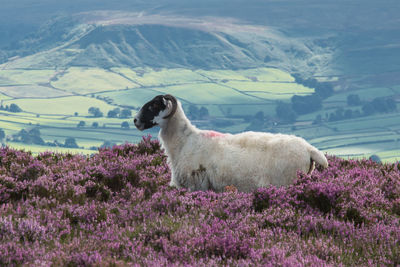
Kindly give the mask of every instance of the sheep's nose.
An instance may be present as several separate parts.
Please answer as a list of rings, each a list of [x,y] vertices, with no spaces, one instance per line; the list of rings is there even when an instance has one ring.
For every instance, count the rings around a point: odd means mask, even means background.
[[[135,117],[134,122],[136,125],[137,120]]]

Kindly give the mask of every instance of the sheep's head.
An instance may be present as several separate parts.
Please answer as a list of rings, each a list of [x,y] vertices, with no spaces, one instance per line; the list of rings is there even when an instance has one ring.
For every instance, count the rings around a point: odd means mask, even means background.
[[[150,101],[143,105],[143,106],[134,118],[134,123],[137,128],[142,131],[143,130],[151,128],[157,125],[161,125],[167,120],[175,114],[177,107],[177,102],[176,98],[171,95],[167,94],[168,95],[159,95],[155,97]]]

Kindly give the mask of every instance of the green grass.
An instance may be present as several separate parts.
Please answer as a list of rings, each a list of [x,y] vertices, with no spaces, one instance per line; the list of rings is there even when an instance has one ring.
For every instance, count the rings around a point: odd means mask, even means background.
[[[229,70],[196,70],[195,72],[205,77],[210,80],[217,82],[228,81],[232,80],[235,81],[250,81],[252,80],[239,72],[241,71]]]
[[[389,96],[393,95],[393,91],[389,88],[384,87],[382,88],[369,88],[357,90],[338,92],[333,95],[325,100],[323,101],[328,103],[331,102],[343,102],[347,103],[347,99],[348,95],[352,94],[356,94],[359,95],[361,101],[370,101],[374,99],[374,98],[378,96],[382,97]]]
[[[256,114],[257,112],[262,111],[265,115],[269,115],[273,116],[275,115],[275,111],[276,105],[273,103],[267,103],[263,104],[252,104],[244,105],[246,104],[240,105],[221,105],[220,109],[221,109],[226,116],[252,116]]]
[[[2,69],[0,72],[0,85],[30,85],[44,83],[48,83],[52,77],[56,74],[56,70],[47,70],[45,69],[41,70],[37,70],[31,69],[33,70],[17,69]]]
[[[197,105],[198,108],[204,107],[208,109],[209,113],[210,116],[215,117],[222,117],[224,116],[223,109],[220,105],[215,105],[207,104],[205,105]],[[184,109],[188,106],[184,104],[183,104]]]
[[[93,154],[97,152],[96,150],[92,150],[79,148],[72,148],[54,147],[35,145],[29,145],[21,143],[15,142],[8,142],[7,145],[12,148],[20,150],[28,151],[32,152],[33,155],[37,155],[44,152],[50,151],[60,153],[67,153],[76,154],[89,155]]]
[[[398,86],[394,86],[390,88],[393,89],[394,92],[398,94],[400,94],[400,85],[396,85]]]
[[[160,87],[154,88],[158,91],[171,94],[177,97],[177,98],[184,99],[189,102],[195,104],[247,104],[251,103],[255,104],[263,101],[254,97],[248,96],[237,91],[233,89],[220,85],[212,83],[198,83],[198,84],[187,86],[189,85],[182,85],[170,86],[159,88]]]
[[[47,98],[56,97],[69,96],[73,94],[63,91],[44,86],[36,85],[17,85],[19,86],[14,86],[0,87],[0,92],[2,92],[10,97],[15,98]]]
[[[382,161],[387,162],[396,162],[400,161],[400,149],[396,149],[394,150],[389,150],[381,152],[378,152],[377,154],[381,159]],[[368,155],[366,156],[369,157],[372,155],[372,154]]]
[[[358,139],[363,138],[367,138],[385,135],[393,135],[393,132],[389,131],[384,131],[380,132],[366,132],[347,134],[331,135],[329,136],[327,135],[309,140],[315,143],[320,143],[343,139],[349,139],[353,138]]]
[[[379,143],[375,144],[361,145],[353,146],[349,145],[347,146],[329,149],[323,150],[325,152],[345,158],[368,158],[373,155],[378,155],[382,161],[387,162],[395,162],[400,160],[400,147],[398,146],[394,148],[393,143]]]
[[[236,124],[228,127],[224,127],[220,129],[218,129],[219,131],[229,133],[239,133],[245,131],[245,129],[251,124],[249,123],[238,123]]]
[[[155,86],[181,84],[203,82],[207,82],[208,79],[188,69],[183,69],[179,68],[175,69],[159,69],[155,70],[150,68],[139,68],[135,69],[123,68],[113,68],[112,70],[117,73],[118,73],[143,86]]]
[[[287,100],[291,98],[294,94],[301,95],[306,95],[310,94],[314,92],[314,90],[295,83],[286,83],[264,82],[247,82],[235,81],[231,81],[224,84],[228,86],[255,96],[260,97],[271,100]]]
[[[4,94],[0,92],[0,101],[3,100],[11,99],[9,96],[5,95]]]
[[[399,114],[395,113],[389,114],[380,114],[371,116],[352,119],[329,123],[330,127],[335,127],[338,131],[343,132],[348,132],[364,130],[372,131],[374,129],[383,130],[393,126],[398,126],[400,121]]]
[[[125,141],[131,142],[131,140],[137,140],[141,136],[137,130],[123,130],[119,127],[115,127],[111,128],[109,126],[105,128],[101,127],[97,128],[93,128],[89,126],[82,128],[60,128],[48,127],[41,128],[41,133],[48,138],[49,141],[57,140],[63,142],[66,137],[75,137],[79,145],[79,140],[89,140],[101,143],[105,140],[112,140],[119,143],[127,142]],[[132,122],[130,126],[133,126]]]
[[[133,89],[125,90],[96,94],[96,96],[105,97],[112,99],[114,104],[131,106],[139,108],[140,107],[145,103],[150,100],[155,96],[164,93],[156,90],[157,89],[145,88],[137,88]]]
[[[255,69],[251,69],[240,71],[242,73],[248,77],[256,77],[258,81],[265,82],[294,82],[294,78],[288,73],[284,71],[274,68],[253,68]]]
[[[375,143],[387,141],[385,142],[393,142],[393,143],[400,139],[400,135],[397,135],[393,133],[389,133],[385,135],[386,134],[382,133],[374,136],[369,136],[365,137],[359,136],[356,134],[350,137],[344,138],[337,138],[324,141],[326,142],[318,143],[313,143],[322,149],[328,147],[328,148],[332,147],[336,147],[352,145]]]
[[[88,109],[93,106],[93,107],[97,107],[106,114],[110,110],[114,109],[115,107],[95,98],[82,96],[71,96],[69,97],[52,98],[44,99],[37,99],[33,98],[21,99],[4,100],[3,103],[5,105],[9,105],[12,103],[17,104],[23,111],[32,113],[39,114],[64,115],[73,116],[76,111],[81,115],[88,115]]]
[[[140,141],[142,134],[137,130],[133,128],[132,118],[128,119],[102,118],[71,117],[67,118],[52,116],[43,116],[37,117],[33,114],[25,113],[12,113],[0,111],[0,119],[1,127],[5,132],[8,139],[12,139],[12,135],[16,134],[22,129],[29,130],[38,126],[42,137],[45,142],[53,142],[56,140],[60,143],[64,143],[67,137],[74,137],[80,147],[87,149],[93,146],[100,146],[105,140],[120,144],[126,142],[134,143]],[[125,130],[121,128],[121,121],[128,121],[130,125],[131,129]],[[12,142],[6,143],[16,143],[12,146],[20,148],[26,146],[30,149],[30,145]],[[86,121],[86,126],[82,128],[77,128],[78,121]],[[100,124],[98,128],[91,127],[94,120]],[[41,146],[32,146],[35,151],[42,151]],[[60,149],[56,147],[44,147],[49,150]],[[156,135],[154,131],[151,132]]]
[[[213,80],[220,81],[228,80],[237,81],[250,81],[273,82],[293,82],[294,78],[288,73],[274,68],[257,68],[253,69],[241,70],[234,71],[236,70],[213,70],[209,71],[205,70],[196,70],[196,72],[205,76]]]
[[[121,89],[138,87],[138,85],[127,79],[118,74],[103,69],[93,68],[82,68],[74,67],[68,69],[62,76],[58,76],[58,80],[52,82],[51,84],[56,88],[83,95],[84,94],[89,94],[99,92]]]

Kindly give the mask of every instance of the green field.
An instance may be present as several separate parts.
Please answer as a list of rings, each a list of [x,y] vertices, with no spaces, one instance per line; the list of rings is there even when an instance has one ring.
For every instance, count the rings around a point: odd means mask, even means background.
[[[289,73],[273,68],[266,68],[239,70],[194,70],[188,69],[114,68],[107,70],[96,68],[85,68],[77,67],[60,70],[9,69],[3,65],[0,74],[0,99],[4,107],[15,103],[24,111],[19,113],[0,111],[0,124],[7,136],[4,142],[14,147],[28,149],[36,153],[47,150],[68,151],[89,154],[94,152],[93,147],[98,147],[106,141],[119,144],[126,142],[138,142],[143,134],[150,133],[156,137],[158,128],[142,133],[135,129],[131,118],[108,118],[107,113],[112,109],[130,107],[133,115],[147,101],[159,94],[173,94],[183,103],[183,107],[187,112],[190,105],[207,108],[210,117],[192,121],[201,128],[234,133],[246,130],[251,124],[251,118],[261,111],[265,117],[274,119],[277,101],[289,102],[292,95],[310,95],[315,90],[296,83]],[[326,152],[344,157],[368,157],[375,154],[385,161],[395,161],[399,159],[400,121],[398,113],[374,115],[332,122],[325,120],[319,126],[311,123],[318,114],[324,118],[338,108],[357,110],[361,111],[361,106],[353,107],[347,106],[347,97],[351,94],[359,94],[361,101],[369,101],[378,95],[397,98],[400,93],[400,86],[372,88],[352,90],[337,90],[333,96],[324,99],[322,111],[299,116],[295,125],[275,124],[259,125],[261,130],[294,134],[301,136],[319,148]],[[74,137],[80,149],[71,149],[57,147],[30,145],[13,142],[13,135],[24,129],[28,130],[38,126],[44,142],[54,142],[63,143],[66,138]],[[95,117],[87,111],[91,107],[96,107],[103,113],[103,117]],[[131,129],[122,129],[121,125],[126,120],[129,124]],[[86,124],[82,127],[77,127],[82,120]],[[331,81],[340,81],[331,77]]]
[[[384,97],[393,95],[394,91],[389,88],[365,88],[367,89],[363,89],[348,91],[341,92],[332,96],[325,100],[326,103],[332,102],[336,103],[337,102],[346,102],[347,100],[348,95],[352,94],[356,94],[359,95],[361,101],[364,101],[371,100],[374,98],[379,95],[379,96]]]
[[[187,85],[180,85],[157,88],[156,89],[161,92],[171,94],[190,103],[201,105],[210,104],[248,104],[252,103],[255,104],[259,103],[263,101],[254,97],[244,94],[243,93],[228,87],[219,84],[209,83],[197,83],[199,84]]]
[[[116,73],[118,73],[132,81],[142,86],[148,87],[155,86],[159,86],[179,84],[189,84],[199,82],[205,82],[210,81],[205,77],[193,71],[186,69],[162,69],[140,68],[135,69],[121,68],[113,68],[112,70]]]
[[[2,100],[6,100],[11,98],[10,97],[6,95],[5,95],[2,93],[0,93],[0,101]]]
[[[48,83],[52,77],[56,75],[56,70],[48,70],[44,69],[39,70],[15,69],[2,69],[0,72],[0,85],[31,85],[44,83]]]
[[[67,92],[49,87],[38,85],[18,85],[14,86],[8,86],[0,87],[0,92],[1,92],[5,95],[9,96],[11,98],[34,98],[38,96],[42,98],[50,98],[68,96],[72,95],[72,93]]]
[[[284,71],[274,68],[259,68],[255,69],[250,69],[238,71],[230,70],[214,70],[210,71],[204,70],[197,70],[196,72],[214,80],[221,81],[227,80],[232,81],[248,81],[271,82],[294,82],[294,78],[288,73]]]
[[[91,68],[80,68],[74,67],[67,70],[61,74],[57,76],[57,80],[50,83],[52,86],[59,89],[78,94],[89,94],[98,92],[122,89],[137,87],[138,85],[120,75],[103,69]]]
[[[88,115],[88,108],[94,106],[100,108],[100,110],[108,111],[115,108],[115,106],[110,105],[98,99],[90,97],[80,96],[70,96],[66,97],[48,98],[42,99],[32,98],[12,99],[3,101],[4,105],[9,105],[13,103],[18,105],[23,111],[39,114],[64,115],[69,116],[73,116],[75,112],[77,112],[82,115]]]
[[[117,91],[95,94],[96,98],[98,96],[102,98],[106,98],[111,99],[113,103],[117,103],[119,105],[131,106],[139,108],[146,102],[151,99],[155,96],[164,93],[159,91],[155,88],[136,88],[134,89],[125,90],[121,91]]]

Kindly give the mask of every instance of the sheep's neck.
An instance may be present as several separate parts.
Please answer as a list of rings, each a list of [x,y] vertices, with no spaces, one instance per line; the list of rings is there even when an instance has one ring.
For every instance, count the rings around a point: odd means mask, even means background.
[[[181,110],[178,110],[174,116],[170,118],[168,122],[165,126],[161,128],[159,135],[160,139],[165,150],[168,156],[172,162],[177,158],[180,151],[186,142],[188,136],[192,134],[196,131],[196,127],[192,125]]]

